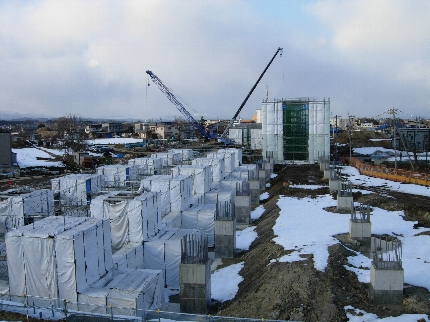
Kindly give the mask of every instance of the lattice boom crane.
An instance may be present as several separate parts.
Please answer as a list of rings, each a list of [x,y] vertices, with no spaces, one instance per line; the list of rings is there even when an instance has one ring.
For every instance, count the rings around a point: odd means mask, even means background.
[[[198,131],[201,136],[207,139],[211,139],[214,138],[211,132],[206,131],[192,116],[185,108],[182,103],[178,100],[168,87],[164,85],[164,84],[155,74],[148,70],[146,72],[150,77],[151,79],[167,97],[177,108],[186,118],[190,122],[191,122]]]
[[[272,58],[269,62],[260,76],[248,94],[231,120],[227,127],[225,129],[223,133],[220,138],[221,141],[225,141],[229,130],[233,124],[242,109],[253,92],[262,78],[269,67],[279,52],[281,57],[282,55],[283,48],[279,47]]]

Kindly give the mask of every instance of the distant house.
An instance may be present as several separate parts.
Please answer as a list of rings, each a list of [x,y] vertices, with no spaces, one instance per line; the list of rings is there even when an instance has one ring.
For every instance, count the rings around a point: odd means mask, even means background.
[[[399,128],[397,131],[399,135],[393,141],[393,146],[400,150],[405,150],[404,145],[406,145],[406,148],[410,151],[416,150],[417,152],[430,151],[430,128]]]

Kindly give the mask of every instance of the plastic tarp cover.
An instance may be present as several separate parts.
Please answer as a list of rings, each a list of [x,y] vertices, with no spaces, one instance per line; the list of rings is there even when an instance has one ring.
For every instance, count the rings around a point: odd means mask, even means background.
[[[112,255],[113,263],[115,268],[119,271],[123,271],[127,269],[143,269],[144,260],[143,247],[143,243],[128,243],[123,247]]]
[[[112,250],[117,250],[124,246],[129,240],[128,227],[129,227],[127,214],[128,202],[126,200],[112,203],[104,200],[103,207],[103,211],[107,216],[110,220],[111,231],[112,245]]]
[[[107,304],[113,306],[113,314],[120,315],[134,315],[136,314],[135,310],[145,310],[158,308],[161,304],[163,296],[163,290],[161,286],[161,281],[162,271],[145,269],[129,270],[121,274],[106,286],[109,290],[107,297]]]
[[[216,204],[207,204],[203,205],[194,206],[188,210],[182,212],[182,228],[187,229],[198,229],[203,236],[207,237],[208,241],[208,246],[213,248],[214,244],[214,223],[216,211]]]
[[[173,176],[182,175],[190,175],[193,179],[193,189],[192,194],[201,194],[206,192],[210,190],[212,183],[212,169],[210,165],[182,165],[176,167],[172,169]]]
[[[198,158],[193,160],[192,163],[194,165],[210,165],[211,167],[212,177],[212,181],[215,183],[221,181],[225,176],[225,162],[223,158],[219,158],[215,155],[211,158]]]
[[[181,228],[182,223],[181,222],[181,214],[180,212],[174,213],[176,212],[172,212],[162,218],[162,227],[179,228]]]
[[[251,143],[251,149],[262,149],[263,144],[262,137],[262,130],[260,129],[250,129]]]
[[[171,176],[166,176],[169,178],[160,178],[156,180],[153,180],[151,184],[151,191],[154,192],[161,192],[160,197],[161,197],[162,215],[163,216],[167,215],[171,211],[170,200],[170,184]]]
[[[193,234],[197,237],[201,235],[198,230],[192,229],[177,229],[165,228],[152,240],[144,243],[144,264],[145,268],[149,269],[164,270],[164,287],[179,290],[179,266],[181,259],[181,243],[182,237],[188,234]]]
[[[24,200],[24,215],[33,215],[40,214],[46,216],[54,216],[54,206],[53,191],[48,189],[40,189],[23,196]]]
[[[87,193],[95,193],[101,191],[101,186],[102,182],[101,175],[97,174],[71,174],[66,176],[65,176],[58,179],[58,185],[56,184],[52,186],[52,191],[60,191],[60,199],[62,204],[75,206],[78,205],[87,205]]]
[[[13,256],[9,255],[7,258],[10,294],[16,296],[21,296],[26,293],[25,280],[24,254],[23,246],[21,242],[21,236],[7,235],[5,240],[6,246],[6,252],[9,254],[13,254]]]
[[[111,312],[108,312],[107,297],[110,290],[106,287],[100,288],[94,288],[90,287],[78,294],[78,307],[80,311],[89,312],[99,314],[106,314]]]
[[[161,193],[155,192],[145,192],[129,202],[128,208],[129,228],[129,238],[130,242],[141,242],[146,241],[157,234],[161,225],[161,219],[159,210]]]
[[[13,202],[13,198],[9,197],[9,198],[1,200],[0,203],[0,233],[5,233],[8,231],[21,225],[23,225],[24,221],[23,211],[19,211],[20,215],[18,219],[13,212],[13,206],[12,208]],[[22,203],[22,198],[21,200],[21,205]]]
[[[21,241],[23,246],[25,267],[26,283],[26,290],[25,294],[39,297],[52,298],[58,298],[56,266],[54,252],[54,239],[50,238],[40,238],[24,237]]]
[[[235,169],[236,165],[235,160],[235,156],[234,152],[222,150],[218,150],[217,155],[217,157],[222,158],[224,159],[225,165],[225,174],[227,175],[233,171]]]
[[[179,175],[170,180],[170,192],[171,212],[179,212],[185,210],[189,208],[191,202],[192,192],[192,177],[188,175]]]

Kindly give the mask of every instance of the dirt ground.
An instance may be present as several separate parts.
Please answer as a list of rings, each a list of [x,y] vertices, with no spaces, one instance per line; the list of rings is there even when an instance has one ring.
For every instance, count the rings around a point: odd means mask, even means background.
[[[353,255],[344,245],[351,249],[358,250],[356,245],[348,244],[346,238],[339,236],[339,243],[330,247],[327,269],[321,273],[313,267],[312,254],[304,261],[289,263],[277,262],[268,266],[269,262],[289,252],[273,242],[274,235],[272,229],[279,214],[279,209],[276,205],[279,195],[299,197],[314,195],[329,194],[328,181],[322,179],[323,174],[318,165],[289,165],[277,169],[278,176],[272,179],[269,191],[271,197],[263,204],[266,210],[256,223],[258,236],[248,251],[230,261],[232,263],[245,262],[240,274],[244,279],[239,285],[239,291],[234,299],[222,304],[217,304],[212,307],[212,314],[228,316],[304,321],[347,321],[344,306],[350,305],[367,312],[376,314],[381,318],[389,316],[396,316],[406,313],[421,313],[430,314],[430,294],[428,289],[405,284],[403,305],[393,306],[376,306],[368,298],[368,284],[358,282],[356,274],[343,268],[348,256]],[[389,210],[404,210],[406,214],[405,219],[419,222],[419,226],[430,227],[430,198],[375,189],[374,193],[367,195],[355,194],[354,200]],[[289,181],[293,184],[322,184],[328,187],[315,190],[289,189],[283,186],[283,181]]]

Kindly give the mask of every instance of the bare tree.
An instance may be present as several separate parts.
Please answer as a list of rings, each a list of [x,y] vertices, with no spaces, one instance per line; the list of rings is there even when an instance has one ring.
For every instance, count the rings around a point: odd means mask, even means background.
[[[59,118],[55,121],[55,125],[59,138],[63,140],[63,146],[71,152],[76,152],[80,151],[85,150],[87,145],[84,140],[86,139],[86,134],[84,130],[84,122],[80,116],[76,114],[70,114]]]

